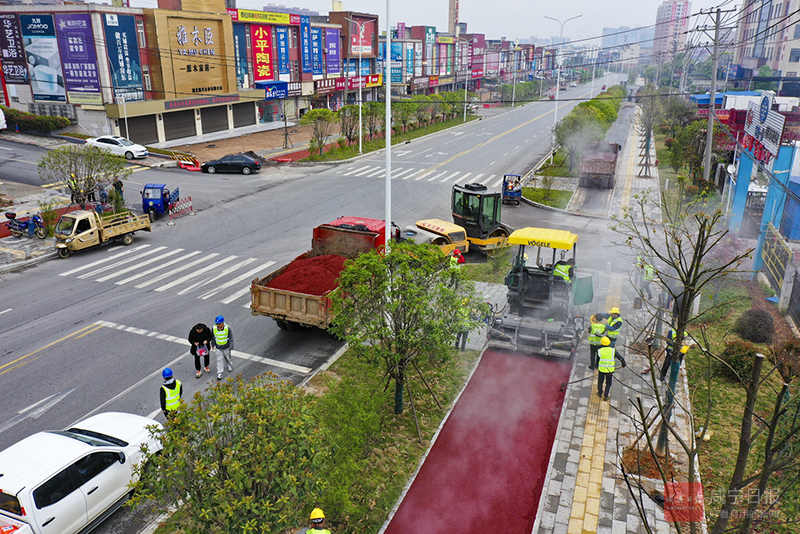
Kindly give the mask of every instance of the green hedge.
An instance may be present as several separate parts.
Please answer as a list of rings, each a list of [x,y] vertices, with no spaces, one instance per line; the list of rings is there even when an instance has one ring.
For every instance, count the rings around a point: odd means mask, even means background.
[[[72,122],[67,117],[44,116],[36,115],[11,108],[0,106],[5,116],[8,128],[10,129],[18,127],[20,131],[30,131],[30,130],[47,133],[65,128]]]

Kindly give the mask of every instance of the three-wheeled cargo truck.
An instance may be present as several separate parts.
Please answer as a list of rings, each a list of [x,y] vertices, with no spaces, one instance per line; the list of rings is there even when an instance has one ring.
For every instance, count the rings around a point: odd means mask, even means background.
[[[148,183],[141,192],[142,200],[142,212],[148,214],[151,222],[155,221],[156,215],[162,215],[169,212],[171,208],[180,198],[179,188],[177,186],[171,193],[166,184]]]
[[[518,246],[513,262],[513,266],[505,278],[507,289],[507,306],[501,311],[491,316],[487,334],[490,346],[532,354],[570,358],[578,348],[584,328],[583,318],[578,306],[591,303],[593,299],[593,283],[591,277],[579,278],[574,264],[578,236],[570,231],[527,227],[513,232],[508,239],[509,244]],[[572,262],[568,262],[565,256],[571,251]]]
[[[383,220],[353,217],[343,217],[313,229],[312,248],[284,266],[262,278],[254,279],[251,285],[251,314],[272,317],[280,328],[290,330],[314,326],[325,330],[330,326],[333,318],[330,312],[328,295],[338,287],[338,276],[343,269],[345,259],[353,259],[365,252],[379,248],[385,244],[385,224]]]
[[[134,243],[134,232],[139,231],[151,231],[150,218],[146,215],[135,216],[129,212],[119,213],[109,213],[101,215],[94,211],[84,210],[79,210],[63,214],[55,226],[55,244],[59,257],[67,258],[72,252],[119,240],[126,246]]]

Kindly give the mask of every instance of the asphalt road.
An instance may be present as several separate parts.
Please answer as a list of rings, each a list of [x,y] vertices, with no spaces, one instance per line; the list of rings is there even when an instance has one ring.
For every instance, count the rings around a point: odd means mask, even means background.
[[[383,154],[367,156],[351,163],[329,166],[269,167],[254,175],[206,175],[174,169],[156,170],[138,166],[126,188],[127,204],[135,206],[139,184],[161,182],[181,188],[182,197],[192,195],[196,216],[180,218],[174,226],[158,220],[151,233],[138,233],[134,245],[96,248],[0,277],[3,300],[0,310],[4,342],[0,354],[0,387],[4,400],[0,412],[0,450],[39,430],[63,428],[98,411],[123,411],[161,418],[158,403],[161,370],[169,365],[184,385],[184,399],[204,390],[214,374],[196,380],[186,337],[196,321],[211,324],[215,315],[224,315],[235,334],[235,372],[250,377],[267,371],[298,384],[342,346],[323,331],[308,329],[298,332],[280,331],[272,320],[249,314],[249,281],[280,266],[310,248],[311,228],[344,215],[384,218]],[[483,119],[393,149],[392,174],[393,220],[401,227],[422,218],[450,218],[450,192],[453,183],[481,182],[497,189],[504,173],[524,173],[549,150],[554,103],[545,101],[488,114]],[[609,256],[610,233],[603,219],[581,217],[525,206],[504,208],[503,220],[512,227],[551,226],[580,233],[580,263],[590,268],[604,268]],[[0,143],[0,160],[0,181],[34,175],[40,148]],[[136,532],[140,523],[125,511],[106,522],[100,532]],[[570,89],[565,98],[589,97],[588,85]],[[579,100],[558,103],[562,118]],[[595,82],[596,91],[609,80]],[[16,157],[2,159],[11,151]]]

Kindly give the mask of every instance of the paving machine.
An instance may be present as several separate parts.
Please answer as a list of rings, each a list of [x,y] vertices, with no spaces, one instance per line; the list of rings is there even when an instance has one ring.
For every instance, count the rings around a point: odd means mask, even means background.
[[[593,299],[593,277],[577,278],[577,267],[564,268],[568,254],[574,262],[578,236],[568,231],[527,227],[513,232],[508,238],[509,245],[518,245],[511,269],[504,280],[507,287],[507,306],[501,311],[491,315],[487,334],[490,346],[527,353],[567,358],[571,357],[578,349],[585,324],[577,306],[591,303]],[[569,276],[559,274],[571,271]]]
[[[451,201],[451,207],[454,223],[465,229],[470,246],[490,255],[497,249],[508,245],[509,227],[501,223],[501,214],[502,196],[500,192],[489,192],[485,185],[477,183],[468,183],[463,186],[457,185],[453,186]]]

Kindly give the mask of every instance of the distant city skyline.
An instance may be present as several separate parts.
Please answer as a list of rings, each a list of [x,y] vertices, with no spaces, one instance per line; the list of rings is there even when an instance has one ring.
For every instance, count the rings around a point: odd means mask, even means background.
[[[579,19],[571,20],[564,25],[564,37],[573,42],[600,45],[604,27],[651,27],[655,24],[657,8],[664,0],[655,0],[644,4],[636,0],[617,0],[612,10],[605,4],[583,0],[560,7],[542,9],[540,4],[511,0],[490,3],[471,0],[460,0],[460,21],[468,24],[468,32],[485,34],[488,39],[529,40],[533,38],[549,43],[558,39],[560,26],[557,22],[544,18],[549,15],[562,21],[581,14]],[[403,22],[406,26],[419,25],[435,26],[438,32],[447,32],[448,0],[405,0],[401,1],[395,0],[391,5],[392,23]],[[238,8],[265,11],[268,3],[289,8],[308,9],[327,15],[332,8],[332,0],[298,0],[294,2],[265,2],[261,0],[237,0]],[[385,30],[386,1],[362,0],[343,0],[344,10],[376,14],[380,17],[381,31]],[[711,9],[722,2],[709,0],[692,0],[692,13]],[[157,7],[157,0],[131,0],[131,7]],[[740,3],[734,6],[726,5],[726,9],[742,7]],[[690,21],[690,28],[699,17],[694,16]]]

